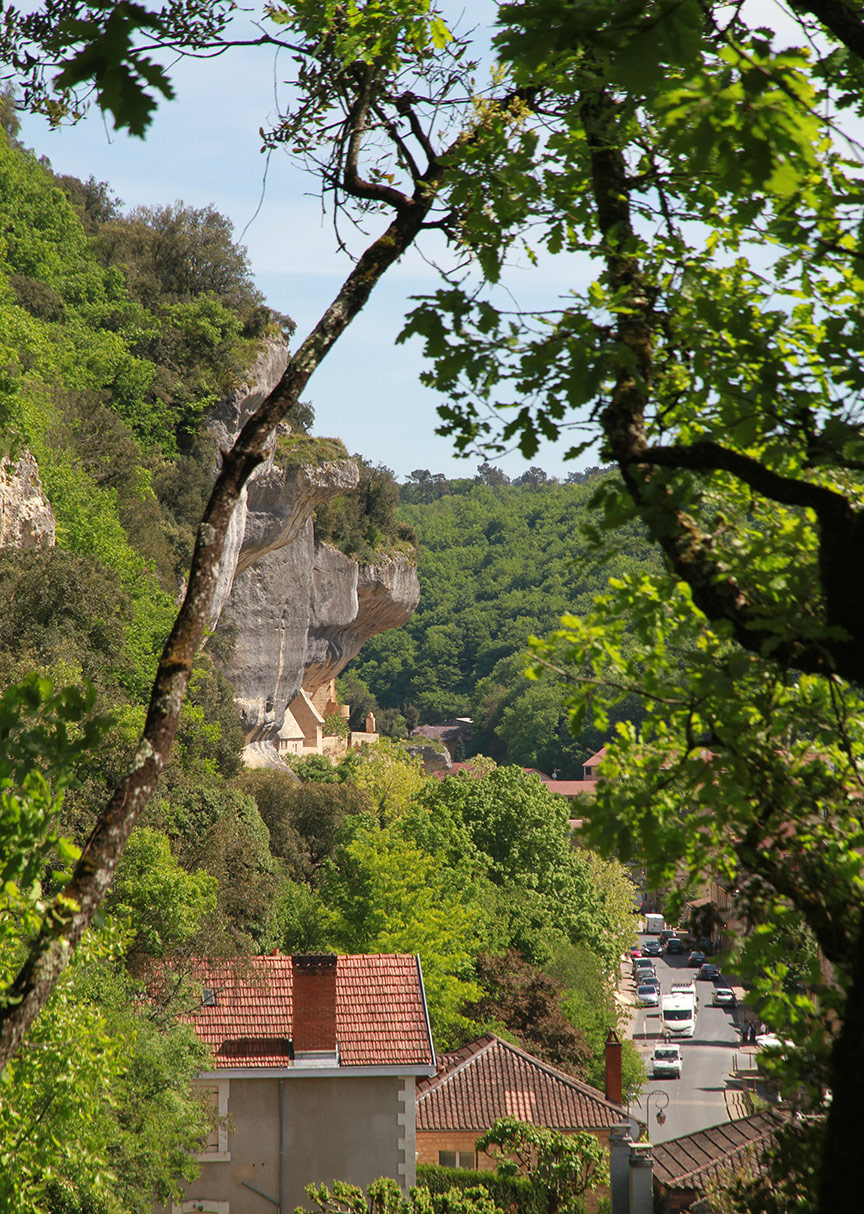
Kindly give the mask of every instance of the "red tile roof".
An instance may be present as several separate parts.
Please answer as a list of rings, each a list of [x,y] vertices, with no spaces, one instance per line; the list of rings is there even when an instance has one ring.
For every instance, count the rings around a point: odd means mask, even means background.
[[[584,761],[583,767],[594,767],[600,764],[606,756],[608,747],[604,746],[594,754]]]
[[[492,1034],[487,1034],[459,1050],[440,1057],[437,1075],[417,1083],[417,1131],[466,1130],[479,1132],[488,1129],[497,1118],[508,1115],[533,1124],[563,1131],[609,1127],[627,1117],[626,1109],[609,1101],[596,1089],[569,1076]]]
[[[543,782],[549,790],[570,799],[578,795],[596,796],[597,780],[556,780],[548,779]]]
[[[418,960],[414,955],[360,955],[338,957],[336,973],[336,1032],[340,1066],[431,1066],[435,1063]],[[195,975],[205,992],[215,991],[215,1006],[201,1005],[188,1017],[200,1039],[213,1049],[215,1068],[284,1067],[290,1065],[289,1045],[293,1027],[293,977],[291,956],[276,956],[247,958],[236,962],[201,961]]]

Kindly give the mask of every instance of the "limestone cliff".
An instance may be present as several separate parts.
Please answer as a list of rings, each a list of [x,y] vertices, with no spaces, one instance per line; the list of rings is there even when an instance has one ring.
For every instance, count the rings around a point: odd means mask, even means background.
[[[0,547],[18,548],[41,547],[53,547],[55,542],[55,522],[51,506],[43,492],[37,462],[31,454],[24,452],[16,462],[6,457],[0,458]]]
[[[330,545],[315,540],[312,515],[319,504],[358,485],[358,467],[349,459],[329,459],[297,466],[281,457],[276,442],[269,458],[256,473],[235,515],[232,546],[224,561],[214,618],[216,623],[214,655],[227,651],[230,656],[216,659],[234,686],[247,740],[247,758],[256,765],[278,765],[277,736],[286,721],[286,710],[303,690],[311,701],[349,663],[367,638],[407,622],[419,602],[419,585],[413,564],[401,556],[362,566]],[[268,385],[273,386],[284,365],[284,353],[278,357],[264,354],[256,370],[263,380],[227,401],[213,422],[222,445],[231,440]]]

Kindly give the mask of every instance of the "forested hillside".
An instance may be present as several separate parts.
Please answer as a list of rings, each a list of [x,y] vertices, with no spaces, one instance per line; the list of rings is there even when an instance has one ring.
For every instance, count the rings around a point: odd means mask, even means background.
[[[176,1190],[213,1116],[189,1087],[206,1056],[181,1017],[201,1000],[189,973],[202,954],[238,958],[270,950],[405,951],[421,954],[437,1047],[446,1049],[491,1026],[574,1073],[602,1083],[602,1044],[617,1016],[611,988],[619,953],[632,937],[632,887],[622,866],[571,847],[567,804],[522,770],[485,764],[475,776],[427,781],[418,765],[391,741],[333,767],[324,759],[298,763],[296,773],[244,771],[233,691],[204,652],[194,671],[173,755],[125,852],[99,921],[76,952],[0,1090],[0,1207],[9,1214],[141,1214]],[[227,223],[216,211],[174,206],[124,212],[105,184],[60,177],[5,137],[0,140],[0,431],[10,468],[25,450],[33,454],[56,522],[56,546],[0,549],[0,824],[16,847],[3,857],[0,921],[0,982],[9,982],[44,911],[46,898],[57,893],[138,739],[155,662],[171,621],[215,459],[202,419],[254,358],[261,337],[290,330],[290,321],[267,310]],[[574,527],[588,490],[477,491],[397,515],[397,489],[387,471],[364,462],[357,490],[319,510],[320,535],[363,558],[413,542],[413,525],[426,527],[429,628],[394,636],[390,693],[379,653],[378,694],[421,701],[426,712],[472,702],[474,679],[483,679],[482,698],[532,630],[547,628],[601,573],[575,567],[583,552]],[[174,977],[170,998],[153,1003],[146,994],[154,967]],[[634,1052],[625,1055],[625,1084],[637,1085],[643,1070]],[[299,459],[308,443],[280,438]],[[314,454],[340,449],[329,439]]]
[[[598,516],[589,504],[605,473],[598,469],[564,484],[549,480],[539,468],[512,484],[499,472],[484,464],[475,478],[455,481],[429,476],[402,487],[401,517],[416,531],[420,547],[421,603],[413,618],[402,629],[371,639],[350,668],[345,687],[351,687],[351,675],[362,681],[384,709],[399,710],[409,724],[432,722],[455,716],[472,716],[474,724],[473,750],[500,760],[557,772],[561,778],[581,778],[581,763],[606,737],[590,727],[574,737],[569,729],[560,686],[544,681],[529,682],[524,678],[526,644],[531,635],[543,636],[557,627],[563,614],[587,608],[611,577],[631,573],[652,560],[647,542],[636,524],[626,529],[614,551],[592,542]],[[625,703],[621,714],[635,716],[638,705]]]

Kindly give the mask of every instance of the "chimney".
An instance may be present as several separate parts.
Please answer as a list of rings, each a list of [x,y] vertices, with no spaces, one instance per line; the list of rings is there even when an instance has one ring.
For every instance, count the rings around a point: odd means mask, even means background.
[[[653,1214],[654,1207],[653,1192],[653,1164],[652,1147],[650,1143],[635,1143],[630,1146],[629,1168],[629,1192],[630,1214]]]
[[[607,1100],[618,1105],[622,1105],[622,1045],[614,1030],[610,1030],[605,1043],[605,1095]]]
[[[295,1054],[324,1052],[335,1053],[337,1049],[336,1030],[336,991],[337,957],[331,954],[318,955],[292,955],[293,987],[293,1042]]]

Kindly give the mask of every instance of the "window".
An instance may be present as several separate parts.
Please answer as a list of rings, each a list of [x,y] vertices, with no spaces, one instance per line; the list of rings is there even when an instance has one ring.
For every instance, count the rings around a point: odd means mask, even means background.
[[[231,1157],[228,1145],[228,1132],[226,1124],[230,1084],[229,1080],[221,1080],[211,1083],[196,1084],[211,1102],[220,1121],[210,1133],[203,1149],[196,1157],[199,1162],[206,1163],[229,1162]]]
[[[215,1201],[204,1198],[185,1201],[180,1205],[173,1203],[171,1207],[172,1214],[230,1214],[229,1201]]]
[[[202,996],[202,1006],[207,1007],[215,1007],[217,1004],[217,999],[216,990],[211,988],[204,988]]]
[[[476,1169],[476,1153],[473,1151],[439,1151],[439,1156],[438,1160],[439,1166],[466,1169]]]

